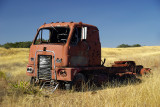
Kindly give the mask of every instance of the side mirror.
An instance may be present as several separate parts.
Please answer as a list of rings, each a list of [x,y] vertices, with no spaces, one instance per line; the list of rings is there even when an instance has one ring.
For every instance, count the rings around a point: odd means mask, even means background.
[[[82,35],[81,39],[82,41],[87,39],[87,27],[82,27]]]

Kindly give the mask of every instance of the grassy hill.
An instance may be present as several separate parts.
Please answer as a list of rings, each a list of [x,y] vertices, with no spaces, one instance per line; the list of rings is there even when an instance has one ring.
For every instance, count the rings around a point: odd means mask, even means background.
[[[149,67],[152,68],[153,75],[141,78],[142,82],[133,84],[131,83],[125,84],[121,84],[116,81],[114,86],[110,85],[105,87],[105,85],[98,89],[85,92],[77,92],[57,90],[52,94],[50,95],[41,94],[39,91],[37,95],[32,93],[30,94],[25,93],[27,86],[28,82],[30,78],[25,75],[27,62],[28,62],[29,49],[19,48],[14,48],[8,49],[0,48],[0,106],[19,107],[33,106],[38,107],[50,106],[57,107],[82,107],[80,106],[87,107],[95,107],[100,106],[105,107],[103,106],[109,107],[107,106],[113,107],[136,106],[160,106],[160,76],[159,72],[160,68],[160,46],[143,46],[145,47],[129,48],[102,48],[102,58],[106,58],[106,66],[110,66],[114,61],[119,60],[134,60],[137,64],[141,64],[145,67]]]

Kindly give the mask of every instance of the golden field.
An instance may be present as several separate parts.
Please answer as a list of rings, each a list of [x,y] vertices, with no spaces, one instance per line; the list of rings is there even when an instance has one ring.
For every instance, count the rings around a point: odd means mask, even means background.
[[[152,69],[153,74],[145,77],[141,77],[142,82],[133,84],[129,82],[126,84],[121,84],[117,83],[113,86],[105,86],[105,85],[100,88],[95,89],[85,92],[79,92],[56,90],[53,94],[49,95],[42,94],[37,88],[37,93],[24,93],[26,89],[25,85],[26,85],[31,77],[25,76],[26,70],[26,66],[28,61],[29,49],[17,48],[19,49],[12,49],[14,48],[8,49],[0,48],[0,106],[5,107],[33,107],[31,106],[38,107],[144,107],[160,107],[160,72],[159,74],[160,66],[160,46],[143,46],[145,47],[129,48],[102,48],[102,58],[106,58],[106,66],[110,66],[114,61],[119,60],[132,60],[136,61],[136,63]]]

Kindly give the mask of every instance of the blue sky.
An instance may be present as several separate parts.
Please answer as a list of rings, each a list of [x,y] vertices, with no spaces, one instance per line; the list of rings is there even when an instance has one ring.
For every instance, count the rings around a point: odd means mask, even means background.
[[[0,44],[3,44],[7,42],[32,41],[34,37],[38,28],[45,22],[48,23],[52,22],[63,21],[69,22],[71,21],[78,22],[82,21],[82,22],[94,25],[99,28],[100,36],[102,47],[115,47],[123,43],[132,45],[133,44],[139,44],[149,46],[156,46],[160,45],[160,0],[0,0]]]

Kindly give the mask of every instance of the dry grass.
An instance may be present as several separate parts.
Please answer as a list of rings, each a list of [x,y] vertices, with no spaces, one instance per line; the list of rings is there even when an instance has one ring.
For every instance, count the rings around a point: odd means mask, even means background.
[[[146,67],[158,67],[160,64],[160,46],[143,46],[145,47],[129,48],[102,48],[102,58],[106,58],[107,62],[106,60],[106,66],[110,66],[111,64],[112,63],[117,60],[132,60],[136,61],[137,64],[144,65]]]
[[[143,106],[147,107],[154,106],[160,106],[160,76],[159,72],[160,58],[160,46],[154,46],[150,47],[144,46],[146,47],[132,48],[102,48],[102,57],[107,59],[105,64],[108,66],[116,60],[135,60],[137,64],[141,64],[145,67],[149,67],[152,68],[153,75],[147,77],[143,77],[141,83],[131,84],[133,83],[128,83],[128,85],[123,84],[119,86],[118,84],[113,87],[108,86],[104,86],[100,89],[90,91],[86,92],[78,92],[66,91],[56,90],[53,94],[49,95],[39,94],[28,94],[22,93],[14,94],[22,90],[10,90],[13,92],[7,91],[10,89],[8,81],[14,83],[18,83],[25,82],[29,81],[29,77],[25,75],[27,60],[28,62],[29,49],[8,49],[0,48],[0,79],[0,106],[17,107],[35,106],[36,107],[63,107],[77,107],[81,106],[86,107],[109,107],[121,107],[128,106],[126,107]],[[4,75],[5,72],[6,78]],[[22,86],[17,85],[20,87]],[[22,87],[23,90],[23,84]]]

